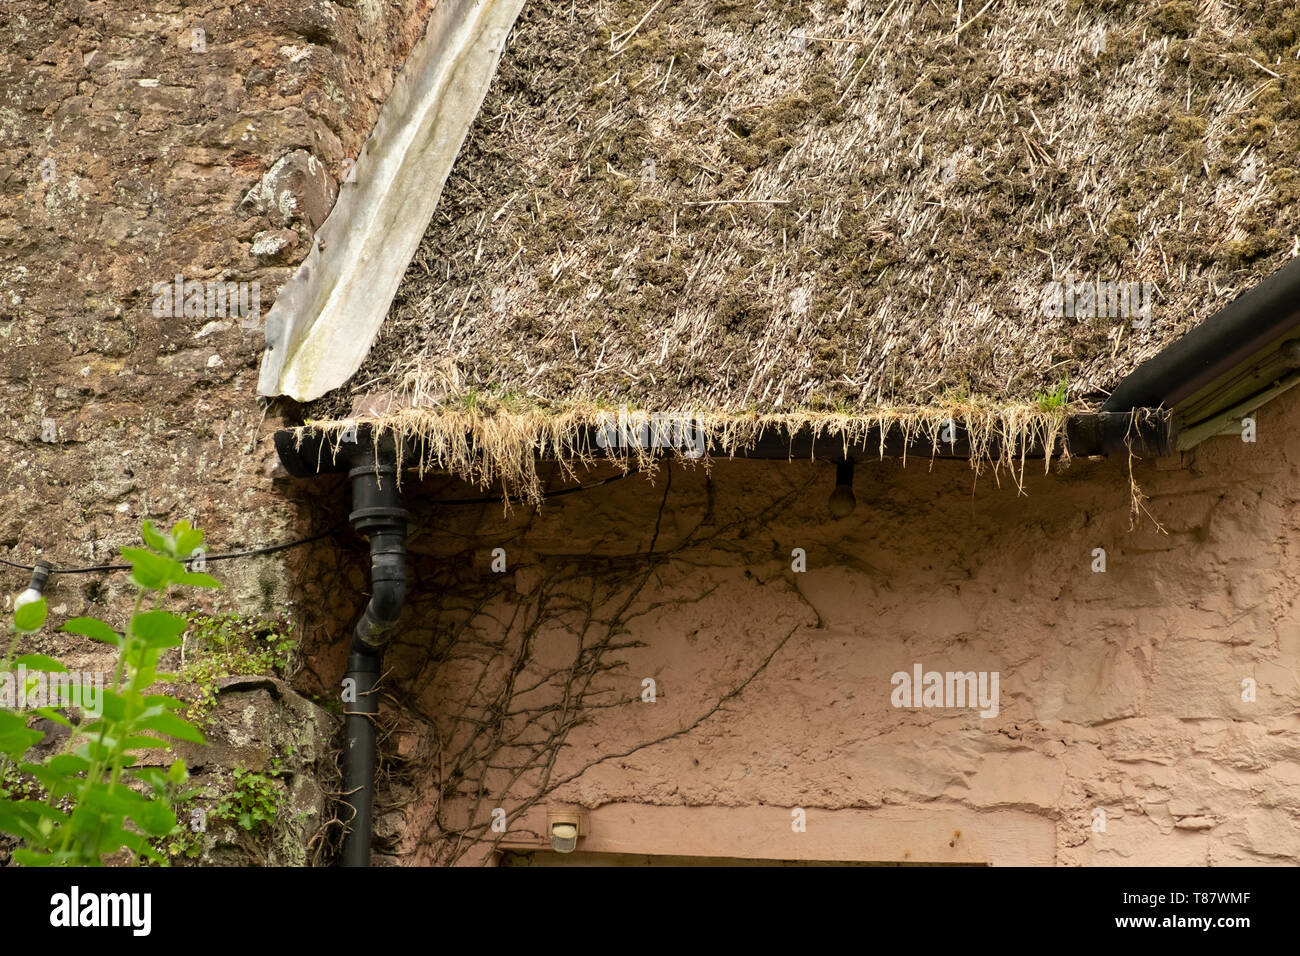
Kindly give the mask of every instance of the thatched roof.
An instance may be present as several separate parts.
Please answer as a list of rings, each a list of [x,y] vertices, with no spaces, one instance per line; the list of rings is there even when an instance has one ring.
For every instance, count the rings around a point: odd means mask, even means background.
[[[469,392],[553,403],[601,399],[646,407],[776,411],[932,404],[955,392],[1026,401],[1067,379],[1071,399],[1097,398],[1135,366],[1284,262],[1296,240],[1294,149],[1300,137],[1299,15],[1291,4],[1167,2],[1109,2],[1065,12],[1057,4],[993,1],[975,20],[976,5],[928,0],[828,3],[639,0],[593,3],[529,0],[515,28],[492,87],[373,351],[345,392],[398,392],[418,386],[454,401]],[[1151,327],[1137,330],[1128,318],[1044,315],[1044,284],[1070,280],[1152,283]],[[352,396],[337,395],[314,411],[345,415]]]
[[[306,409],[318,421],[348,416],[362,396],[386,395],[431,414],[630,406],[729,415],[826,413],[868,419],[884,410],[1057,407],[1063,390],[1073,407],[1095,406],[1124,375],[1286,261],[1300,240],[1295,146],[1300,140],[1300,15],[1290,2],[1113,0],[1095,3],[929,0],[613,0],[528,0],[421,245],[368,358],[348,385]],[[1056,283],[1127,283],[1137,297],[1149,283],[1150,322],[1123,315],[1043,309]]]

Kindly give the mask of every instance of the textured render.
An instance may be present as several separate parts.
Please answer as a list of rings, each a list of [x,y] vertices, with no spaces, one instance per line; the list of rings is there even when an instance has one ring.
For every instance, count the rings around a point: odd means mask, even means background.
[[[589,808],[592,832],[578,848],[601,852],[807,859],[1057,864],[1295,864],[1300,858],[1300,607],[1294,602],[1300,569],[1300,440],[1290,428],[1299,402],[1290,394],[1259,413],[1257,443],[1218,437],[1179,460],[1135,463],[1134,474],[1165,534],[1143,517],[1131,531],[1128,463],[1078,460],[1066,471],[1027,476],[1024,497],[1007,478],[973,480],[963,463],[865,462],[858,466],[855,513],[833,522],[825,509],[835,470],[827,463],[719,462],[711,472],[680,467],[551,500],[540,512],[435,503],[465,491],[432,483],[407,488],[415,515],[412,603],[388,663],[387,744],[378,859],[415,863],[491,860],[490,847],[538,847],[547,806],[568,802]],[[891,675],[920,663],[927,669],[999,672],[1000,713],[891,707]],[[315,652],[329,679],[342,667],[343,645]],[[497,806],[508,813],[508,833],[488,829]],[[806,549],[807,573],[792,573],[790,552]],[[793,808],[806,810],[807,831],[793,832]],[[641,700],[646,677],[657,682],[655,703]],[[506,572],[494,574],[492,549],[505,551]],[[1106,549],[1106,572],[1093,572],[1095,548]],[[1256,682],[1256,700],[1241,699],[1246,678]]]

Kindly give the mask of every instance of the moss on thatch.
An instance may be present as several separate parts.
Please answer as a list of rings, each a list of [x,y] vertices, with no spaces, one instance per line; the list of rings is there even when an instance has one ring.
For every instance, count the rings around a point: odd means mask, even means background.
[[[405,410],[392,424],[438,434],[565,431],[579,409],[605,403],[669,410],[700,409],[725,421],[804,421],[828,414],[849,422],[945,420],[954,391],[991,396],[1005,424],[1066,377],[1071,400],[1089,405],[1143,361],[1280,265],[1297,241],[1295,144],[1300,141],[1300,16],[1292,5],[1248,0],[1230,9],[1156,0],[1115,0],[1094,4],[965,3],[946,0],[571,2],[531,0],[519,20],[492,88],[372,353],[349,385],[307,409],[318,420],[348,417],[357,394],[399,393]],[[1043,285],[1067,279],[1152,283],[1156,304],[1149,328],[1118,318],[1043,314]],[[515,395],[515,420],[465,410],[471,392]],[[473,467],[452,444],[436,444],[435,459]]]

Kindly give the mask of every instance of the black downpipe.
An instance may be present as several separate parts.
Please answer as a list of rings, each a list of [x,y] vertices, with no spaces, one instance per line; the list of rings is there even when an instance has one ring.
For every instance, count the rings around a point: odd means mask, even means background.
[[[370,537],[372,595],[355,629],[345,677],[354,681],[356,701],[345,705],[345,739],[343,775],[344,802],[353,810],[343,842],[341,861],[344,867],[369,867],[371,848],[378,698],[373,691],[381,670],[382,653],[404,606],[406,531],[409,514],[396,487],[397,469],[392,448],[369,448],[353,457],[349,474],[353,488],[353,510],[349,518],[357,531]]]
[[[349,657],[346,676],[355,682],[356,702],[346,705],[343,780],[344,803],[352,809],[343,841],[341,863],[345,867],[368,867],[370,858],[373,811],[373,787],[376,758],[376,740],[374,720],[378,712],[377,697],[372,692],[378,678],[381,656],[379,652],[353,650]]]

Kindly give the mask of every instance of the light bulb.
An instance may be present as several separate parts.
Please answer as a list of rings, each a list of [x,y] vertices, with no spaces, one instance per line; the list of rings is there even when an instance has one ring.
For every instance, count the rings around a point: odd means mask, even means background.
[[[52,567],[47,561],[36,561],[28,587],[15,598],[13,607],[15,611],[22,607],[40,600],[43,596],[43,589],[50,575]]]
[[[853,459],[846,459],[837,464],[837,473],[836,486],[829,499],[828,506],[831,515],[837,519],[844,518],[853,512],[856,504],[856,499],[852,490],[853,476]]]

